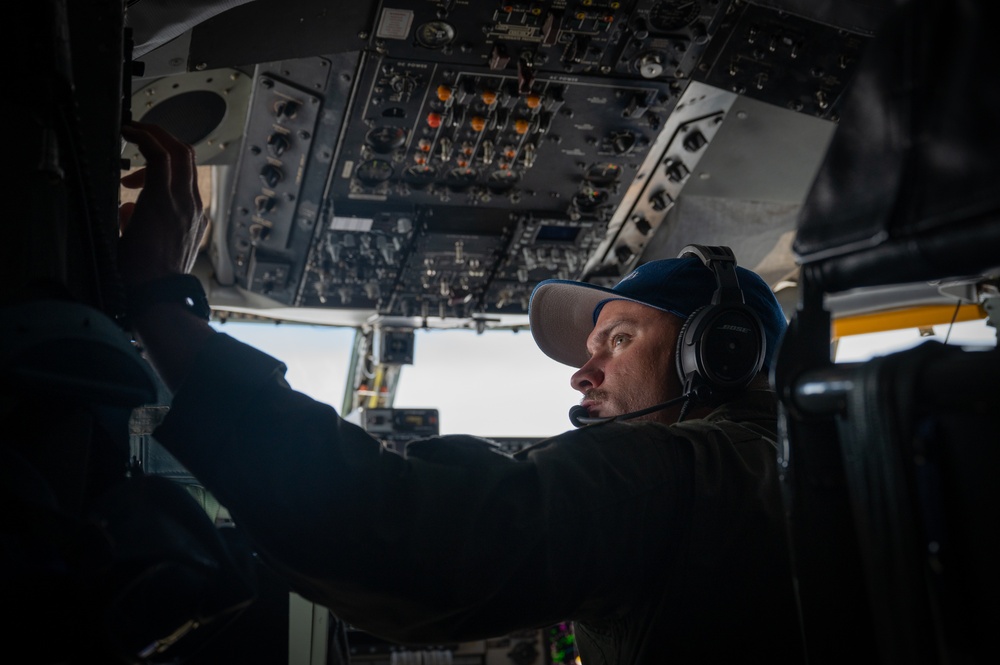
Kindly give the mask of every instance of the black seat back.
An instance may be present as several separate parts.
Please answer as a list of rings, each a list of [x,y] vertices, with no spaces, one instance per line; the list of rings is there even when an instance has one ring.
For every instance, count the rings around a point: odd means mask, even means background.
[[[794,248],[800,264],[799,303],[782,344],[773,378],[781,397],[782,450],[780,462],[800,599],[803,632],[810,663],[977,663],[987,659],[991,637],[1000,627],[996,564],[1000,551],[994,525],[1000,522],[1000,499],[989,476],[997,469],[1000,440],[993,418],[1000,405],[1000,351],[973,351],[932,343],[849,366],[831,362],[831,297],[877,287],[963,280],[977,285],[977,294],[996,305],[1000,258],[1000,130],[995,118],[1000,96],[993,72],[1000,63],[1000,45],[991,33],[986,1],[915,0],[901,6],[874,37],[844,106],[843,115],[801,214]]]

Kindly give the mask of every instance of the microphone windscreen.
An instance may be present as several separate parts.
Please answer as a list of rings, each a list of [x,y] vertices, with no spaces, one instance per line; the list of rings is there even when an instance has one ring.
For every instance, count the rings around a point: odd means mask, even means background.
[[[569,419],[572,425],[578,428],[584,426],[585,423],[581,422],[579,418],[587,417],[589,412],[586,408],[581,405],[574,405],[569,411]]]

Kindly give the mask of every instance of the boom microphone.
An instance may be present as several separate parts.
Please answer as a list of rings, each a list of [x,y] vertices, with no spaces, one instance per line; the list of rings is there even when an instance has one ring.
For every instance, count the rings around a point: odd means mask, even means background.
[[[593,418],[588,416],[588,410],[581,405],[574,405],[569,411],[569,419],[573,426],[578,428],[585,425],[608,422],[615,420],[625,420],[635,418],[659,410],[663,409],[690,398],[697,394],[701,396],[700,391],[690,391],[678,397],[640,410],[610,417],[601,417]]]

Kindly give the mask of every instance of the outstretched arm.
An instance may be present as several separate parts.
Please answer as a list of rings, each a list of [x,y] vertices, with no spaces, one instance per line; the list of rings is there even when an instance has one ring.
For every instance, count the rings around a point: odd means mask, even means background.
[[[134,292],[144,285],[161,278],[189,272],[193,266],[207,222],[197,186],[197,173],[193,149],[156,125],[129,122],[122,129],[123,138],[137,145],[146,160],[146,167],[123,178],[122,186],[141,189],[136,202],[122,204],[120,211],[120,238],[118,252],[119,269],[128,292]],[[130,317],[134,332],[163,380],[171,390],[175,390],[191,370],[196,353],[215,332],[207,323],[178,303],[163,302],[153,305]]]
[[[343,420],[334,409],[288,387],[279,361],[216,331],[180,303],[159,303],[136,315],[132,325],[155,367],[174,394],[169,413],[154,433],[157,440],[223,504],[254,544],[255,550],[302,594],[362,629],[402,642],[478,639],[619,607],[636,571],[651,570],[672,555],[665,547],[674,542],[607,507],[620,506],[625,514],[653,513],[651,522],[668,524],[678,489],[662,480],[679,474],[664,460],[683,453],[681,446],[664,445],[653,427],[625,436],[623,423],[568,432],[562,445],[550,445],[519,462],[473,437],[441,437],[412,443],[405,458],[389,452],[363,428]],[[144,186],[134,207],[123,205],[120,268],[129,289],[191,269],[204,228],[192,150],[155,126],[132,125],[122,129],[125,138],[137,144],[148,162],[145,170],[126,178],[125,186]],[[588,604],[585,595],[599,585],[600,605]],[[594,578],[594,585],[574,585],[574,580]],[[630,547],[608,547],[608,543],[630,543]]]

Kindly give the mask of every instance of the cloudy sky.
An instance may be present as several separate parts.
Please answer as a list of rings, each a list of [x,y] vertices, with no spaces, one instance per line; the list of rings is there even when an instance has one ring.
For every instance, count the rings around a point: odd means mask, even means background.
[[[549,359],[538,350],[528,332],[493,331],[480,335],[468,330],[418,330],[415,337],[414,364],[402,368],[395,406],[401,408],[438,408],[441,433],[468,433],[488,437],[543,437],[570,429],[568,408],[578,403],[581,396],[568,385],[572,369]],[[329,327],[230,322],[215,327],[280,359],[290,367],[286,377],[294,388],[339,409],[342,403],[354,330]],[[957,324],[948,336],[948,325],[934,326],[935,337],[921,337],[916,329],[843,338],[838,347],[838,362],[852,362],[916,345],[928,339],[955,344],[996,345],[996,330],[979,321]]]

